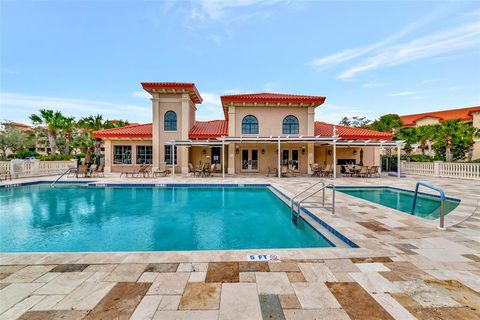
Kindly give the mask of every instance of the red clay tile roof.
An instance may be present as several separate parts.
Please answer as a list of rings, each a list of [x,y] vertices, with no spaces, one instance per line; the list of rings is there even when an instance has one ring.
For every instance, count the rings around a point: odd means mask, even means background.
[[[2,122],[4,123],[0,123],[5,126],[21,127],[27,129],[31,129],[33,128],[29,125],[23,123],[13,122]]]
[[[337,134],[340,138],[345,139],[363,139],[384,140],[388,140],[392,139],[393,134],[370,130],[366,129],[349,127],[340,125],[335,125],[337,130]],[[330,137],[333,135],[333,129],[334,125],[319,121],[315,121],[315,125],[314,132],[315,136]]]
[[[192,127],[189,132],[189,138],[195,138],[204,139],[215,138],[228,135],[228,122],[225,120],[213,120],[211,121],[196,121]]]
[[[142,82],[141,84],[144,90],[149,91],[153,89],[157,90],[176,91],[185,91],[189,92],[192,101],[199,104],[203,101],[194,83],[190,83],[168,82]]]
[[[152,138],[152,123],[146,124],[133,124],[122,127],[101,130],[93,132],[93,136],[96,138]]]
[[[464,108],[430,112],[415,114],[400,116],[404,126],[410,126],[415,125],[416,121],[428,117],[437,118],[441,122],[453,119],[459,119],[469,121],[473,120],[471,113],[476,111],[480,113],[480,106],[470,107]]]
[[[94,131],[94,138],[152,138],[152,123],[147,124],[141,124],[129,125],[124,127]],[[189,139],[212,139],[224,136],[228,136],[228,121],[224,120],[213,120],[211,121],[196,121],[189,132]],[[337,125],[337,134],[344,139],[369,139],[378,140],[383,139],[390,140],[393,134],[358,128],[355,128]],[[330,137],[333,135],[333,124],[315,121],[315,136]]]
[[[297,104],[301,103],[306,104],[312,104],[316,106],[323,104],[326,98],[322,96],[299,95],[295,94],[267,93],[251,93],[247,94],[243,94],[227,95],[221,96],[221,100],[222,104],[224,110],[225,118],[228,119],[228,108],[225,104],[232,103],[257,103],[262,104],[266,103],[273,104],[278,103],[289,104],[287,103]]]

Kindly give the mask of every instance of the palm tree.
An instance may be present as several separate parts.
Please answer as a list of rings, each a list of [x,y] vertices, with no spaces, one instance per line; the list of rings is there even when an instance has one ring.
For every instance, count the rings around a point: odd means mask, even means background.
[[[73,129],[74,129],[76,125],[75,120],[73,117],[63,117],[60,126],[61,129],[65,139],[64,148],[64,154],[70,154],[70,146],[72,139]]]
[[[425,125],[417,128],[418,143],[419,142],[420,143],[420,147],[423,155],[425,155],[425,150],[427,149],[428,145],[429,142],[434,140],[435,138],[436,133],[438,130],[438,126],[436,125]]]
[[[57,141],[56,143],[57,135],[57,130],[61,129],[63,120],[65,118],[59,111],[55,111],[47,109],[41,109],[38,114],[31,114],[30,119],[35,125],[45,125],[46,127],[49,144],[52,154],[57,154]]]
[[[445,144],[445,158],[447,162],[452,162],[454,154],[453,155],[453,150],[455,147],[454,140],[458,140],[459,135],[461,126],[461,123],[459,119],[452,119],[441,123],[439,127],[438,133],[437,140],[439,140]]]
[[[103,116],[99,114],[83,118],[78,121],[78,127],[84,129],[88,134],[91,139],[93,139],[93,145],[94,153],[97,158],[101,156],[101,144],[102,140],[99,138],[93,138],[93,132],[99,130],[120,127],[127,125],[129,122],[120,120],[115,121],[107,120],[103,120]],[[91,152],[91,148],[87,148],[87,153]]]
[[[480,138],[480,129],[468,124],[462,123],[460,130],[462,137],[467,140],[466,141],[468,147],[466,155],[467,161],[470,162],[472,161],[474,145],[475,143],[475,138]]]
[[[396,134],[396,138],[402,140],[404,140],[405,144],[403,149],[405,152],[409,161],[410,157],[410,156],[413,149],[411,145],[416,143],[417,141],[418,143],[418,138],[417,129],[414,127],[404,127],[399,130]]]

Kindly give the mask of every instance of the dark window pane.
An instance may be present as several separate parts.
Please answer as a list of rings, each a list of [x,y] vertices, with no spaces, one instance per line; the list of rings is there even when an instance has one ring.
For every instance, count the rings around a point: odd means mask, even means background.
[[[177,116],[175,112],[173,111],[169,111],[165,113],[164,120],[164,131],[176,131],[177,129]]]
[[[131,146],[114,146],[114,159],[113,163],[116,164],[131,164]]]

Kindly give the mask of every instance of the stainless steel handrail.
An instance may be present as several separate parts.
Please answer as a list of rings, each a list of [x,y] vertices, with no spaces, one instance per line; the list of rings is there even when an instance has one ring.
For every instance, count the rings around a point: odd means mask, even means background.
[[[55,181],[50,184],[50,187],[54,187],[54,186],[63,176],[72,172],[76,172],[77,170],[77,168],[71,167],[70,168],[61,174]]]
[[[298,216],[300,213],[301,205],[303,202],[319,192],[322,191],[322,207],[325,207],[325,188],[332,188],[332,204],[331,209],[333,215],[335,212],[335,195],[336,189],[334,184],[326,184],[322,181],[313,185],[294,196],[291,200],[291,211],[292,221],[297,225]],[[318,185],[318,184],[322,184],[322,187],[301,200],[297,202],[294,201],[295,199],[303,194],[307,191]],[[295,213],[295,203],[297,206],[297,210]]]
[[[441,204],[440,205],[439,220],[440,226],[439,224],[439,229],[445,230],[444,224],[445,208],[445,203],[446,199],[445,192],[441,189],[437,187],[429,185],[425,183],[421,182],[417,182],[416,184],[414,198],[412,209],[411,213],[414,214],[414,211],[416,207],[417,200],[419,187],[422,186],[438,192],[439,191]]]
[[[291,212],[293,215],[293,210],[294,200],[298,197],[305,193],[307,191],[320,184],[322,184],[322,186],[325,186],[325,182],[321,181],[318,182],[312,185],[298,193],[292,198],[291,199]]]

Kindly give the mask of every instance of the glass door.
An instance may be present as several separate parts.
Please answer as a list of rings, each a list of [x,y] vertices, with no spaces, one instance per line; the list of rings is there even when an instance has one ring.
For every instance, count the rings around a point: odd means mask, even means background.
[[[249,168],[253,171],[258,171],[258,150],[256,149],[252,149],[251,152],[251,160],[252,158],[251,164],[251,168]]]
[[[295,150],[291,150],[291,155],[292,153],[291,160],[291,165],[293,170],[297,171],[299,166],[299,150],[297,149],[293,149]]]
[[[258,149],[242,149],[241,154],[241,170],[245,172],[254,172],[258,171],[259,166],[258,159]]]

